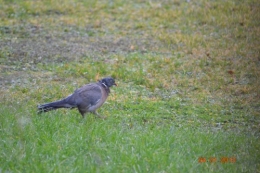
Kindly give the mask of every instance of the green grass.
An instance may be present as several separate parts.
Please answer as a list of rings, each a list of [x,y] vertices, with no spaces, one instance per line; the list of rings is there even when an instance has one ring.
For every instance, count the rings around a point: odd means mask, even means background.
[[[2,170],[11,170],[15,172],[64,172],[68,171],[75,172],[83,172],[87,170],[91,172],[185,172],[211,172],[209,171],[239,172],[242,170],[257,170],[255,162],[259,154],[251,148],[258,149],[257,141],[252,134],[243,134],[231,131],[227,132],[220,130],[213,131],[209,129],[196,127],[187,122],[181,125],[175,121],[155,116],[148,115],[141,117],[137,115],[128,116],[119,114],[123,111],[113,111],[111,108],[111,112],[115,114],[106,120],[97,119],[92,116],[88,116],[84,120],[67,112],[61,113],[50,113],[40,116],[30,111],[15,115],[18,110],[1,110],[5,117],[10,116],[1,122],[2,134],[1,148],[5,148],[0,154],[6,159],[1,159],[2,166]],[[218,160],[216,163],[198,163],[198,157],[204,157],[208,159],[215,156]],[[221,157],[236,157],[237,163],[221,163]]]
[[[257,0],[205,1],[133,1],[61,1],[36,1],[0,0],[0,105],[0,172],[260,172],[259,135],[260,113],[259,91],[260,81],[259,59],[260,41],[260,17],[258,13],[260,5]],[[114,77],[119,86],[111,88],[111,93],[106,103],[98,110],[100,114],[107,117],[104,121],[90,114],[83,119],[76,110],[59,110],[38,115],[36,108],[38,104],[60,99],[70,94],[77,88],[85,84],[110,75]],[[236,163],[221,163],[222,157],[236,158]],[[199,157],[207,158],[205,163],[199,163]],[[210,163],[210,158],[217,158],[215,163]]]

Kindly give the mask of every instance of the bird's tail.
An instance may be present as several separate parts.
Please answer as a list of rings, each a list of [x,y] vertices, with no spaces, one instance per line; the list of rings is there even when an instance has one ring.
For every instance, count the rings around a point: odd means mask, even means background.
[[[64,99],[62,100],[61,100],[53,102],[40,105],[38,105],[38,113],[46,112],[57,109],[62,108],[73,108],[76,106],[66,103],[68,102]]]

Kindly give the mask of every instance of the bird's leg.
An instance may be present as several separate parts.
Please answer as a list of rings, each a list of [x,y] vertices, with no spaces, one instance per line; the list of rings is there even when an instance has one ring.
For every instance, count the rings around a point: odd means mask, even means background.
[[[103,119],[107,118],[100,115],[95,111],[92,112],[99,118]]]
[[[83,119],[85,117],[85,113],[81,113]]]
[[[78,110],[82,116],[83,119],[85,116],[85,112],[81,110],[78,108]]]

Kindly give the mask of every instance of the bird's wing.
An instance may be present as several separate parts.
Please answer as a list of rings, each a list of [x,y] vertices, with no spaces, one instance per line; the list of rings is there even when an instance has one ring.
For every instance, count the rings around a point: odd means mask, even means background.
[[[95,84],[88,84],[76,90],[74,94],[77,95],[79,101],[84,103],[84,105],[93,105],[97,104],[97,103],[102,97],[101,86],[98,86],[100,85],[93,83]],[[77,104],[81,104],[83,103],[79,103]]]

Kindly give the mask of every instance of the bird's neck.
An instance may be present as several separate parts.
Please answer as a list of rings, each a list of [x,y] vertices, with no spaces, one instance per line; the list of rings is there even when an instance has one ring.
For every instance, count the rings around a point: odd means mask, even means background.
[[[110,89],[109,88],[105,83],[101,83],[102,87],[106,89],[105,90],[107,93],[108,95],[110,93]]]

